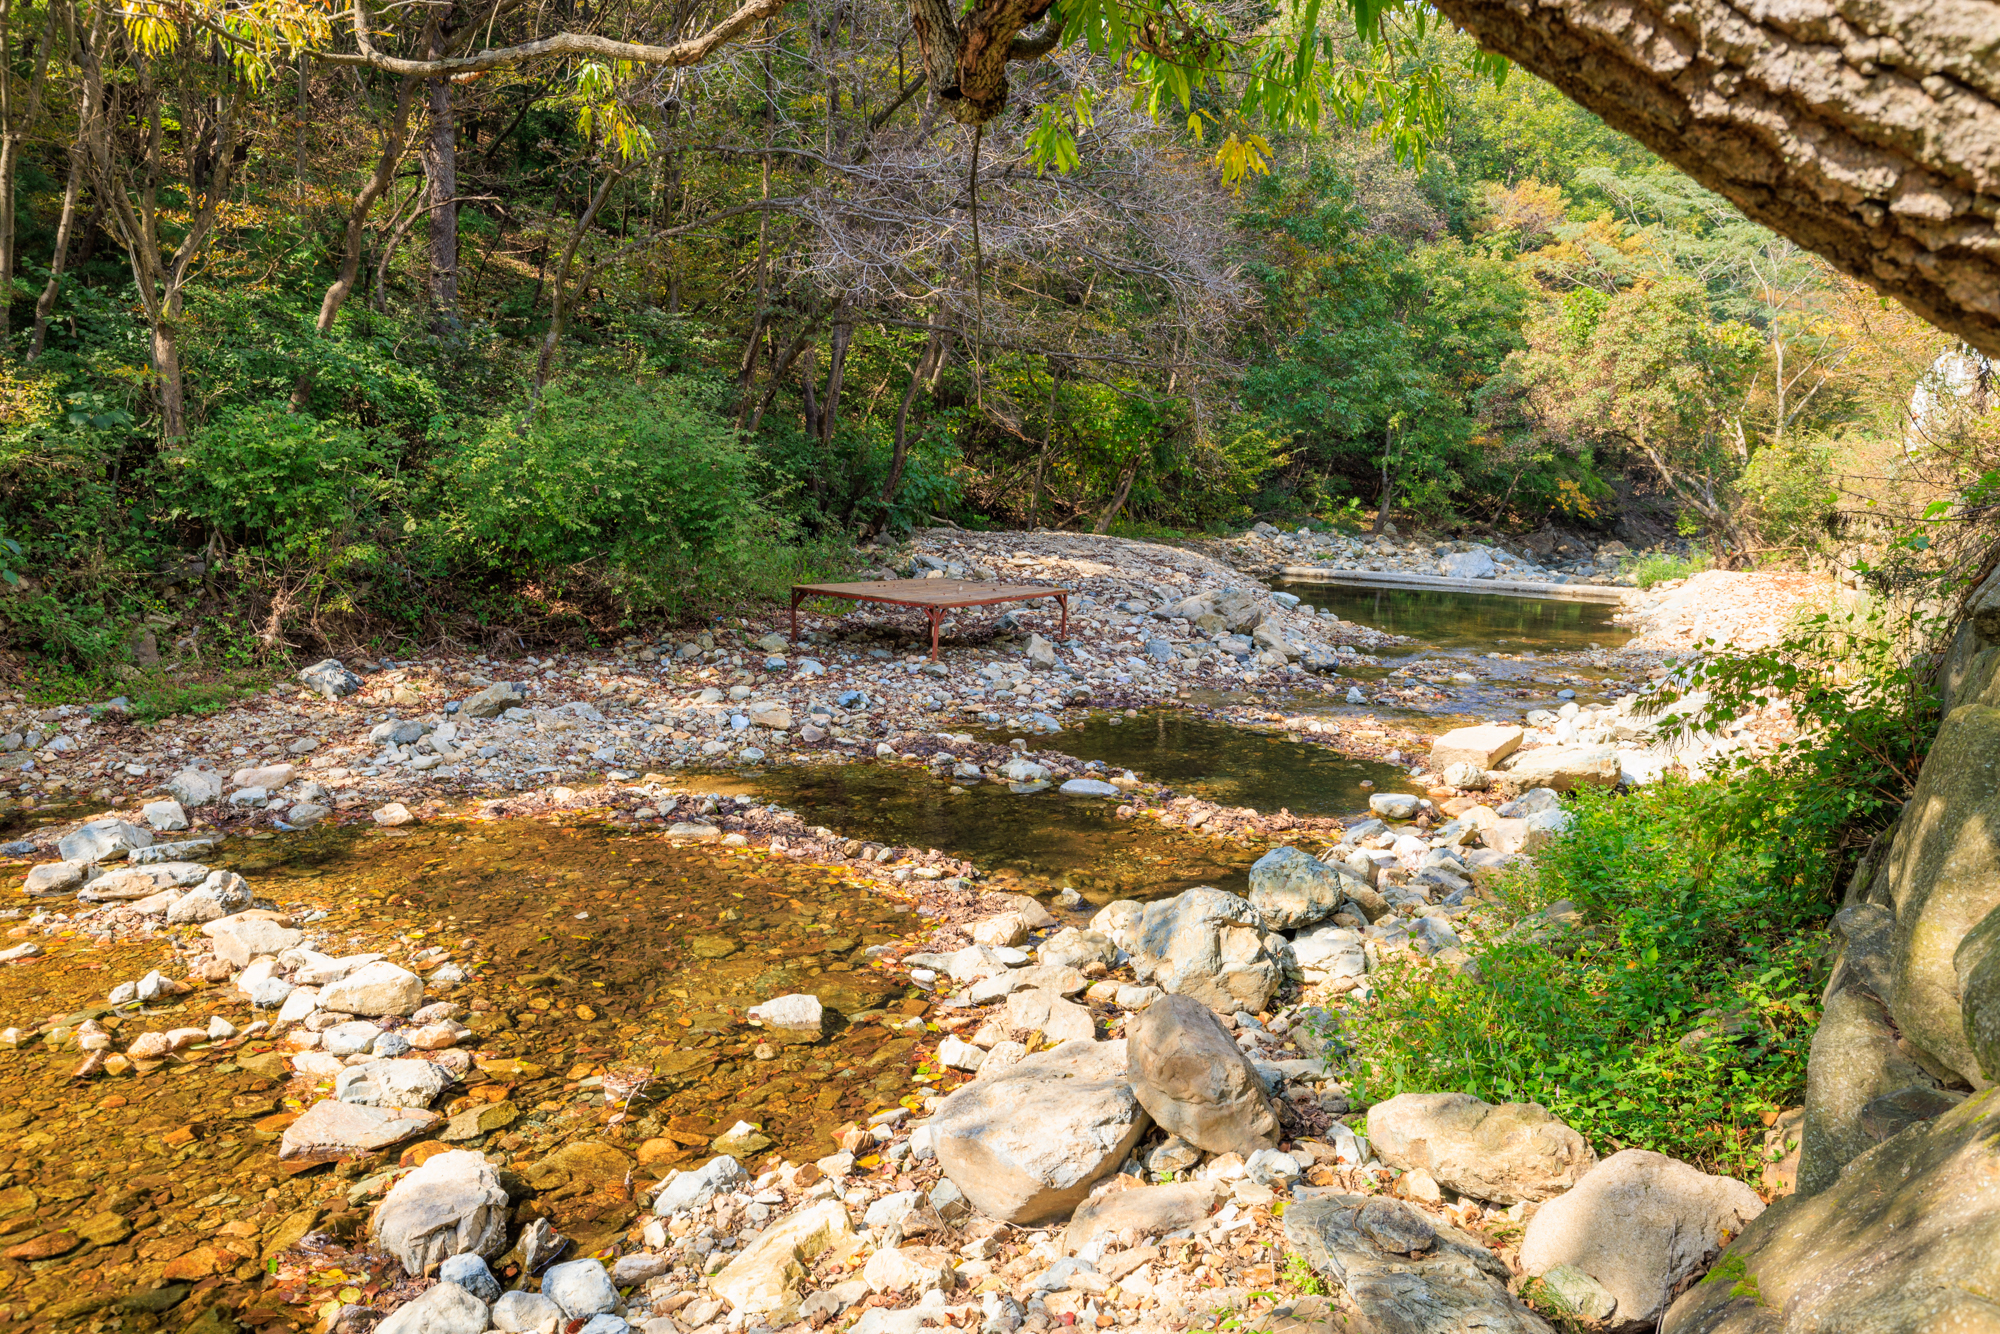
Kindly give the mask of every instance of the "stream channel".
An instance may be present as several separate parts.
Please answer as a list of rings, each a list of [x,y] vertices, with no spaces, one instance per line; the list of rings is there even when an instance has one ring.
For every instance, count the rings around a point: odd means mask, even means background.
[[[482,1111],[461,1147],[484,1149],[532,1187],[515,1212],[547,1217],[583,1254],[612,1242],[634,1219],[633,1187],[711,1153],[711,1142],[740,1119],[756,1123],[772,1151],[803,1162],[833,1151],[835,1129],[939,1084],[915,1059],[930,999],[872,965],[867,949],[922,930],[909,907],[858,887],[846,871],[716,846],[692,846],[579,818],[532,821],[439,820],[396,831],[353,826],[229,837],[206,858],[309,927],[326,953],[381,952],[399,961],[440,946],[471,980],[436,994],[461,1004],[480,1063],[436,1112]],[[301,1171],[276,1157],[282,1129],[320,1094],[287,1077],[285,1046],[244,1036],[206,1042],[121,1076],[75,1081],[76,1040],[48,1034],[0,1058],[0,1319],[108,1330],[184,1329],[211,1305],[254,1329],[304,1329],[327,1300],[366,1300],[380,1290],[387,1261],[360,1248],[368,1208],[395,1156]],[[863,764],[690,777],[690,787],[778,803],[854,838],[941,849],[990,873],[989,888],[1048,893],[1068,884],[1093,907],[1117,897],[1157,898],[1200,883],[1241,890],[1254,850],[1150,820],[1117,820],[1114,800],[1014,794],[994,783],[963,791],[907,767]],[[1362,811],[1370,791],[1407,790],[1407,771],[1187,714],[1163,711],[1131,717],[1098,714],[1046,743],[1218,802],[1305,816]],[[189,975],[170,935],[100,946],[81,934],[36,938],[47,955],[0,969],[0,1027],[103,1023],[121,1051],[137,1033],[253,1019],[235,987],[225,983],[113,1013],[108,991],[155,968],[173,979]],[[1455,654],[1615,643],[1601,608],[1537,600],[1297,587],[1307,601]],[[760,1049],[741,1011],[771,995],[813,991],[838,1018],[819,1045]],[[278,1259],[310,1229],[317,1260]]]

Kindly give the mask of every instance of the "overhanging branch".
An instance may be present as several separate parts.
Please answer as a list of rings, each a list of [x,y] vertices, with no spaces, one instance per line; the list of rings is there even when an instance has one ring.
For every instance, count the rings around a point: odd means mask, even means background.
[[[779,13],[789,0],[750,0],[721,22],[700,35],[665,46],[620,41],[596,35],[565,32],[509,47],[434,60],[413,60],[391,56],[374,46],[364,0],[352,0],[351,13],[356,53],[313,52],[314,58],[335,64],[370,67],[401,76],[437,77],[471,73],[511,66],[540,56],[589,55],[650,65],[685,66],[696,64],[749,28]]]

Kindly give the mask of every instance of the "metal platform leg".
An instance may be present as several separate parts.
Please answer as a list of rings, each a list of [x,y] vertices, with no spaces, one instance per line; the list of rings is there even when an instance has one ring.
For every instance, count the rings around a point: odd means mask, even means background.
[[[791,593],[790,620],[790,642],[796,646],[798,638],[798,628],[797,611],[804,595],[799,589],[794,588]]]
[[[934,663],[938,661],[939,638],[942,618],[945,609],[940,607],[925,608],[927,618],[930,624],[932,653],[930,658]]]

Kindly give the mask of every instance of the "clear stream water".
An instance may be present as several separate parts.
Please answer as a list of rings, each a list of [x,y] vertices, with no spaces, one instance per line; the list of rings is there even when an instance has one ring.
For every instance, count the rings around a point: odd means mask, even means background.
[[[1426,649],[1454,652],[1562,652],[1618,647],[1630,639],[1630,631],[1610,620],[1615,608],[1608,605],[1511,596],[1407,589],[1369,589],[1279,580],[1273,587],[1299,596],[1304,604],[1379,630],[1413,639]]]

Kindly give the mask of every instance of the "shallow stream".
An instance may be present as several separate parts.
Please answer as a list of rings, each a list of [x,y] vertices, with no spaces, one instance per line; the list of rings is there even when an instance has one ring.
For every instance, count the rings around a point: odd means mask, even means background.
[[[927,999],[871,964],[866,949],[921,928],[908,909],[836,870],[587,823],[442,821],[401,831],[350,827],[230,839],[214,858],[295,916],[326,912],[312,927],[328,952],[382,951],[429,971],[419,952],[439,946],[474,977],[454,990],[485,1059],[440,1113],[490,1108],[470,1140],[535,1185],[517,1209],[545,1216],[586,1250],[619,1233],[633,1218],[632,1186],[699,1156],[739,1117],[760,1123],[770,1151],[805,1161],[833,1151],[832,1130],[927,1086],[914,1058]],[[352,1168],[297,1170],[277,1160],[277,1139],[302,1106],[278,1076],[286,1049],[239,1038],[196,1046],[126,1077],[72,1080],[81,1053],[40,1042],[0,1055],[0,1315],[130,1329],[181,1328],[210,1303],[274,1332],[337,1293],[371,1294],[380,1262],[349,1255],[331,1279],[280,1275],[280,1287],[260,1286],[266,1263],[310,1226],[352,1240],[363,1226],[370,1193]],[[1254,848],[1115,814],[1116,802],[979,784],[963,791],[912,767],[863,764],[710,776],[694,785],[774,801],[853,838],[943,850],[992,872],[991,888],[1076,889],[1092,904],[1170,894],[1199,883],[1242,889]],[[1055,748],[1227,805],[1327,816],[1363,810],[1370,792],[1408,789],[1406,772],[1193,715],[1162,711],[1131,718],[1101,715],[1048,739]],[[0,969],[0,1027],[100,1019],[122,1050],[137,1033],[253,1018],[232,984],[207,987],[142,1013],[111,1014],[103,1002],[111,987],[155,969],[185,977],[171,938],[101,947],[73,938],[46,940],[47,957]],[[1542,600],[1294,585],[1308,603],[1456,654],[1613,646],[1625,638],[1604,607]],[[741,1013],[761,999],[810,990],[839,1017],[823,1044],[760,1050]]]

